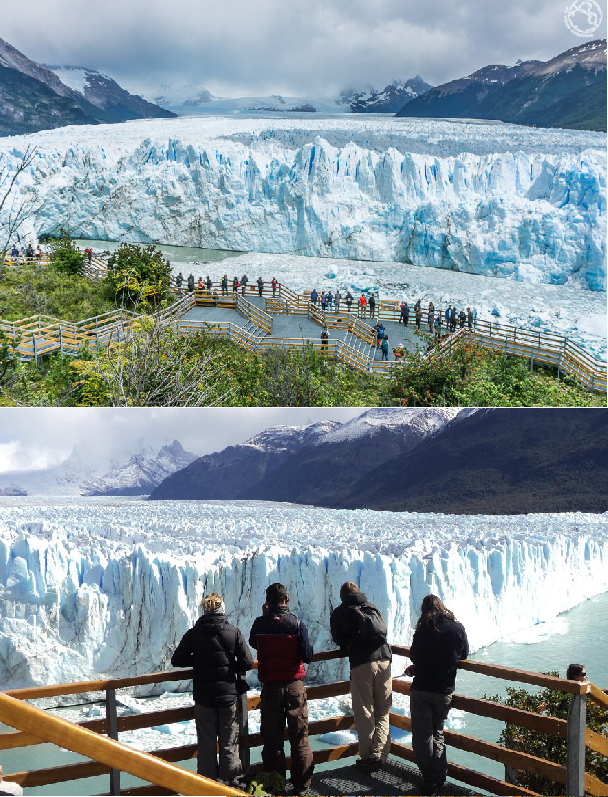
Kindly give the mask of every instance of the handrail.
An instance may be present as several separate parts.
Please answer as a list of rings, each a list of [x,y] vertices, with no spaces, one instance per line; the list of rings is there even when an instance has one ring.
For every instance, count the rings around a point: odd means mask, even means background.
[[[568,338],[554,333],[549,333],[475,318],[471,329],[467,325],[448,335],[445,345],[452,346],[455,339],[468,333],[479,345],[491,350],[500,350],[507,354],[557,367],[559,373],[565,373],[586,390],[593,392],[607,392],[608,371],[606,363],[594,357]],[[265,283],[261,295],[276,299],[276,294],[285,301],[287,309],[299,313],[305,312],[318,323],[334,327],[345,327],[367,343],[371,332],[357,315],[344,314],[344,321],[329,316],[307,300],[307,291],[300,297],[280,282],[275,292],[269,283]],[[238,309],[240,297],[242,305],[246,293],[257,295],[259,291],[256,284],[248,285],[244,291],[233,291],[230,286],[220,294],[221,285],[213,282],[210,290],[204,289],[200,301],[222,304],[227,301]],[[251,309],[244,313],[253,322],[270,335],[272,328],[272,315],[247,302]],[[381,300],[378,305],[377,318],[385,320],[398,320],[400,314],[398,301]],[[86,268],[94,271],[93,279],[105,276],[107,266],[102,258],[94,254],[91,265],[83,268],[84,276],[91,277]],[[15,322],[6,322],[0,319],[0,330],[15,333],[15,325],[27,321],[40,324],[36,317]],[[390,377],[397,362],[379,367],[370,362],[371,371]],[[179,297],[192,296],[186,289],[178,287],[172,283],[169,290]],[[44,354],[59,350],[60,344],[44,347]],[[421,308],[426,327],[428,320],[428,307]],[[22,353],[31,356],[29,347]],[[445,348],[440,348],[439,353],[445,352]],[[196,287],[193,295],[199,295]]]
[[[162,760],[148,753],[143,753],[119,742],[75,725],[63,719],[48,714],[42,710],[4,694],[0,694],[0,721],[24,731],[36,735],[63,748],[95,760],[114,769],[119,769],[158,786],[171,789],[185,795],[234,795],[240,797],[243,792],[195,774]]]
[[[583,794],[572,783],[583,783],[589,793],[600,796],[608,793],[608,788],[596,778],[584,773],[584,755],[577,765],[579,780],[572,780],[574,763],[562,766],[522,751],[513,750],[460,733],[446,731],[446,741],[455,747],[570,785],[569,794]],[[452,699],[452,706],[475,714],[522,726],[567,741],[568,749],[574,742],[569,721],[510,707],[494,701],[469,697],[455,693]],[[185,681],[193,677],[192,669],[159,672],[117,679],[101,679],[79,683],[11,690],[3,698],[17,702],[44,697],[51,697],[106,690],[106,695],[122,688],[154,684],[164,681]],[[460,662],[460,668],[509,681],[517,681],[567,692],[575,702],[588,696],[604,705],[608,704],[608,696],[593,684],[549,676],[539,673],[470,660]],[[154,725],[192,719],[195,713],[192,706],[173,709],[160,709],[147,714],[118,717],[113,726],[119,731],[145,728]],[[534,794],[523,787],[515,786],[458,765],[450,765],[450,774],[463,782],[501,794]],[[31,785],[61,781],[101,773],[97,765],[85,763],[56,768],[36,780],[27,773],[13,773],[13,777]],[[41,733],[41,724],[15,725],[21,731],[0,735],[0,749],[9,749],[41,743],[47,736]],[[307,686],[308,699],[313,700],[349,693],[349,681]],[[333,717],[310,723],[310,735],[352,727],[352,717]],[[608,755],[608,739],[587,728],[583,738],[575,742],[602,755]],[[356,751],[356,745],[347,745],[327,751],[315,751],[315,760],[338,760]],[[193,756],[193,745],[155,751],[157,755],[174,762]],[[98,740],[94,730],[99,733],[108,732],[108,718],[84,721],[78,727]],[[334,650],[315,654],[312,661],[317,662],[345,657],[342,651]],[[392,742],[391,753],[413,761],[411,748]],[[409,718],[391,712],[391,725],[411,730]],[[410,695],[412,683],[393,678],[394,692]],[[262,744],[261,734],[252,734],[244,737],[246,750]],[[259,696],[243,697],[243,711],[259,707]],[[118,763],[115,756],[109,761],[95,755],[89,756],[107,766],[132,771]],[[407,646],[391,645],[395,656],[408,657],[410,650]],[[0,720],[7,720],[0,700]]]

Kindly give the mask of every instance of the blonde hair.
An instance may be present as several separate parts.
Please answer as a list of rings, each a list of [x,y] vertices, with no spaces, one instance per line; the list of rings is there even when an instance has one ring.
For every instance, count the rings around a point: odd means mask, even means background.
[[[219,594],[215,593],[210,593],[203,598],[202,605],[203,611],[206,613],[215,611],[219,609],[223,606],[223,602],[222,598]]]

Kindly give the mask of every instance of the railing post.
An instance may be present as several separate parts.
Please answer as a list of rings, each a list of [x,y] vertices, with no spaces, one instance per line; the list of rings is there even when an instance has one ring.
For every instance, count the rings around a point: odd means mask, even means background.
[[[33,354],[35,362],[36,368],[38,367],[38,359],[37,350],[36,337],[34,333],[32,333],[32,340]]]
[[[570,797],[583,797],[585,793],[585,752],[586,730],[586,695],[572,695],[567,722],[567,735],[566,794]]]
[[[108,726],[108,737],[118,741],[117,713],[116,698],[116,693],[115,689],[110,688],[106,690],[105,702],[106,708],[106,719]],[[110,795],[121,795],[120,776],[120,770],[115,769],[111,769],[110,774]]]

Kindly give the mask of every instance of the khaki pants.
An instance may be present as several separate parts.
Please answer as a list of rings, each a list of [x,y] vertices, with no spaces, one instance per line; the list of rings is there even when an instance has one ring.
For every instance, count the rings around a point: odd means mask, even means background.
[[[351,669],[350,679],[353,710],[355,725],[359,740],[359,755],[361,759],[381,759],[384,763],[390,750],[389,717],[392,700],[391,662],[386,660],[361,664]]]
[[[303,790],[309,786],[313,771],[313,758],[308,736],[308,714],[305,688],[301,680],[286,682],[271,682],[263,684],[261,696],[261,733],[263,741],[262,758],[265,772],[278,771],[281,775],[286,775],[286,763],[284,751],[284,730],[287,723],[291,752],[291,780],[296,787]]]
[[[447,765],[444,738],[444,724],[450,710],[452,695],[430,692],[416,689],[412,689],[410,699],[410,711],[412,726],[412,745],[416,761],[424,780],[429,783],[445,780]]]
[[[230,706],[219,708],[210,708],[195,703],[195,720],[198,740],[197,773],[214,780],[220,779],[227,782],[231,782],[241,774],[241,764],[239,754],[238,708],[236,702]],[[216,751],[219,742],[219,768]]]

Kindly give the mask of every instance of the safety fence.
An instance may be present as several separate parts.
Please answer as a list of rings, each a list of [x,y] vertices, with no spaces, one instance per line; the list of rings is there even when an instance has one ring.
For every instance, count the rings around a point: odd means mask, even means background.
[[[190,744],[139,752],[119,742],[119,733],[193,720],[194,706],[173,708],[120,716],[117,710],[117,691],[191,679],[193,670],[173,670],[120,679],[103,680],[12,690],[0,695],[0,721],[17,730],[0,734],[0,750],[28,747],[49,742],[90,759],[82,762],[4,774],[5,779],[16,782],[26,788],[57,784],[100,775],[110,775],[110,794],[166,794],[235,795],[241,793],[173,765],[196,757],[196,745]],[[468,660],[460,663],[459,668],[497,679],[556,690],[570,697],[570,708],[567,720],[510,707],[494,701],[454,694],[451,706],[469,713],[515,725],[567,742],[567,763],[563,765],[520,750],[516,750],[454,731],[446,731],[446,742],[450,746],[502,764],[518,773],[532,773],[566,787],[566,793],[573,797],[585,794],[601,797],[608,795],[608,785],[585,771],[585,750],[608,757],[608,738],[587,728],[586,709],[588,699],[608,710],[608,695],[591,683],[568,680],[537,673]],[[74,724],[33,706],[25,701],[78,694],[105,705],[105,717]],[[455,780],[496,795],[535,795],[528,788],[449,761],[447,774]],[[251,764],[250,751],[263,744],[262,734],[249,732],[248,712],[260,707],[260,696],[240,696],[239,727],[241,758],[245,772],[260,769],[261,763]],[[353,715],[339,715],[309,723],[309,735],[314,736],[353,728]],[[348,694],[350,689],[348,680],[308,686],[307,697],[311,701]],[[313,751],[314,763],[336,762],[357,754],[358,744],[352,743]],[[392,741],[391,754],[409,762],[415,761],[412,746]],[[120,772],[126,772],[154,785],[135,787],[121,791]],[[393,727],[411,730],[410,718],[391,710],[390,722]],[[323,662],[344,656],[339,650],[315,654],[313,662]],[[411,683],[394,677],[393,691],[410,695]],[[409,658],[409,648],[392,645],[394,656]]]
[[[565,336],[474,318],[471,323],[459,321],[449,335],[443,311],[439,308],[433,312],[435,318],[441,316],[444,342],[463,330],[468,331],[474,341],[485,348],[529,360],[533,369],[535,363],[555,367],[559,374],[565,374],[586,390],[593,392],[607,392],[607,364],[589,354],[580,346]],[[250,322],[268,334],[272,333],[272,314],[289,314],[306,315],[317,323],[330,329],[346,329],[372,347],[375,341],[373,328],[355,312],[356,302],[352,313],[344,310],[345,304],[341,302],[342,312],[320,308],[320,304],[310,302],[310,290],[299,295],[281,282],[274,287],[267,281],[261,287],[256,283],[239,286],[235,292],[230,285],[223,289],[220,282],[212,282],[210,286],[196,287],[191,291],[183,285],[171,284],[171,292],[178,297],[193,296],[197,306],[215,306],[239,310]],[[400,302],[393,300],[378,300],[374,319],[388,321],[398,321],[401,316]],[[95,254],[83,268],[83,274],[91,279],[104,278],[107,272],[107,262]],[[390,375],[397,362],[373,362],[370,354],[365,370],[382,375]],[[49,265],[48,255],[41,258],[19,259],[5,258],[5,266],[18,267],[24,262],[45,268]],[[38,341],[38,355],[58,350],[57,339],[53,342]],[[420,306],[421,328],[428,329],[429,306]],[[246,296],[266,299],[266,311],[247,300]],[[24,357],[35,357],[31,343]],[[414,325],[414,311],[411,307],[410,320]]]

